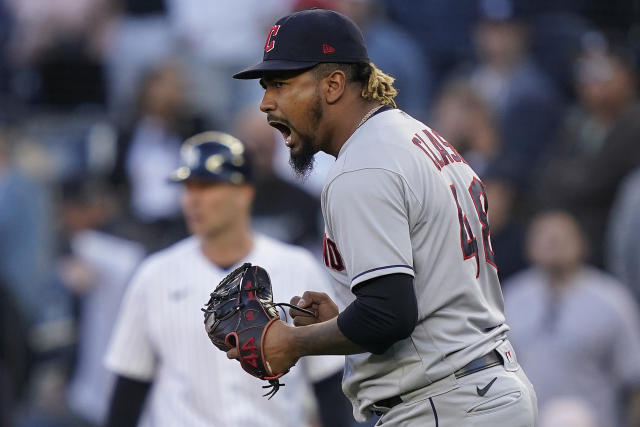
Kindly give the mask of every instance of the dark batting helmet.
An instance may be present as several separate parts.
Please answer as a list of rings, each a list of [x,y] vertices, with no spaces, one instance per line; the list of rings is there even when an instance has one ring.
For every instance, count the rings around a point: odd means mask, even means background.
[[[228,182],[239,185],[251,182],[253,178],[253,172],[250,160],[244,146],[240,140],[226,133],[217,131],[207,131],[195,135],[186,140],[181,148],[182,165],[170,175],[169,180],[179,183],[194,179],[215,182]]]

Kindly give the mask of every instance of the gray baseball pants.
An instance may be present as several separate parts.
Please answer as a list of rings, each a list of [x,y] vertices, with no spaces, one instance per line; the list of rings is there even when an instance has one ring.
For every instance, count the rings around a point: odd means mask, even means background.
[[[393,407],[381,417],[376,426],[395,427],[464,427],[468,426],[481,427],[535,427],[537,420],[537,400],[534,389],[523,370],[518,366],[508,371],[505,367],[500,365],[483,370],[455,380],[456,385],[448,391],[438,394],[414,392],[407,396],[403,396],[403,402]]]

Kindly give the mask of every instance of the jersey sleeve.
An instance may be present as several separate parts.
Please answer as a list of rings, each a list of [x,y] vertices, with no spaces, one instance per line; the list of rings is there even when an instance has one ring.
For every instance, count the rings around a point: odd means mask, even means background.
[[[400,175],[383,169],[363,169],[341,174],[328,185],[326,196],[326,223],[329,236],[334,241],[341,256],[352,287],[362,282],[378,276],[399,273],[414,275],[412,253],[408,217],[408,204],[406,194],[409,189]]]
[[[156,364],[154,353],[147,326],[147,314],[148,305],[145,293],[149,283],[153,283],[150,279],[148,269],[143,265],[131,282],[126,292],[109,346],[105,360],[107,368],[118,374],[138,380],[150,380],[154,375]]]

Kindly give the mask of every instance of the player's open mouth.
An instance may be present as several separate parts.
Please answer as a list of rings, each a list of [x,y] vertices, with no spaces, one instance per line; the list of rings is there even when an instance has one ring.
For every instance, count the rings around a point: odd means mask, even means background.
[[[269,120],[268,122],[270,126],[274,127],[275,128],[279,131],[281,132],[285,141],[285,145],[290,148],[291,148],[292,144],[291,137],[291,129],[285,124],[281,122],[274,120]]]

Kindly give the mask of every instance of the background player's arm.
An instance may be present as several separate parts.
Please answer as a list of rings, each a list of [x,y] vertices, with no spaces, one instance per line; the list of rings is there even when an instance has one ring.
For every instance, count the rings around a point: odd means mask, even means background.
[[[156,275],[148,260],[140,266],[126,292],[112,336],[105,360],[107,367],[116,374],[115,385],[112,393],[106,427],[136,426],[149,390],[153,381],[156,363],[155,353],[151,342],[147,325],[147,315],[148,301],[146,291],[150,285],[157,283],[155,279]]]
[[[124,376],[118,375],[115,384],[111,399],[105,427],[133,427],[137,426],[145,400],[152,383],[145,381],[140,381]]]
[[[317,400],[318,412],[318,416],[322,426],[329,427],[348,427],[352,426],[352,406],[350,402],[342,392],[341,386],[342,380],[342,369],[340,371],[320,381],[315,382],[313,385],[314,394]]]

